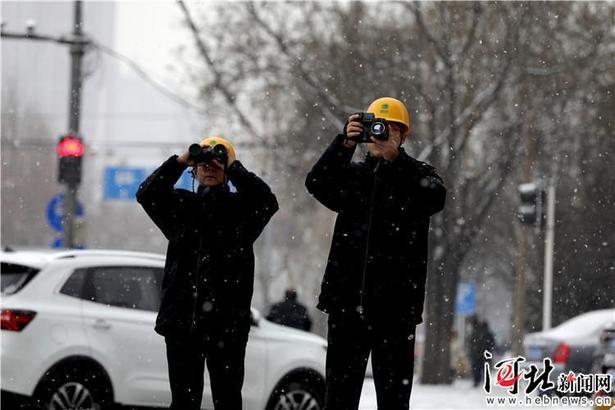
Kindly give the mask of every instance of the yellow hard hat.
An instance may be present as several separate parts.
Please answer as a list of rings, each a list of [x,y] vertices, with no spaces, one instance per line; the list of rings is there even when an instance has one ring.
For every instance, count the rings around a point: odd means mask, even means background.
[[[389,121],[399,123],[405,126],[403,136],[407,136],[410,132],[410,118],[409,113],[404,103],[392,97],[382,97],[372,102],[366,111],[373,114],[378,118],[383,118]]]
[[[228,164],[232,163],[236,158],[235,150],[231,142],[224,138],[220,137],[209,137],[202,140],[199,144],[203,147],[213,147],[216,145],[222,145],[226,148],[228,155]]]

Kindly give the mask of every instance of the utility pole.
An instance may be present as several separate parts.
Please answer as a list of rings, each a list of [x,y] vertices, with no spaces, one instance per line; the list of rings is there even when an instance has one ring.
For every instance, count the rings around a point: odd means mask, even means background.
[[[521,230],[518,247],[518,254],[516,264],[516,283],[514,291],[513,310],[512,345],[512,350],[514,355],[521,355],[523,348],[524,327],[525,319],[525,276],[526,272],[529,234],[527,225],[523,223],[520,228]],[[526,132],[526,156],[524,166],[524,180],[530,182],[532,175],[533,149],[533,141],[529,132]]]
[[[555,223],[555,197],[556,193],[555,184],[555,177],[553,174],[550,179],[547,194],[547,229],[545,241],[544,283],[543,302],[543,331],[550,329],[552,325],[552,304],[553,282],[554,231]]]
[[[83,33],[82,29],[83,21],[81,0],[74,0],[73,29],[70,38],[45,35],[41,35],[35,32],[34,26],[29,26],[26,33],[16,33],[4,31],[4,24],[2,24],[1,37],[12,39],[44,41],[53,42],[70,46],[71,64],[69,106],[69,118],[68,129],[69,133],[79,134],[80,126],[81,95],[82,79],[82,59],[91,42]],[[75,228],[76,202],[79,182],[66,183],[66,191],[62,224],[64,228],[64,248],[75,248]]]
[[[88,41],[84,38],[82,30],[83,21],[82,10],[82,0],[76,0],[74,3],[73,36],[73,42],[70,46],[71,64],[70,87],[69,118],[69,131],[78,135],[80,128],[81,94],[82,80],[82,61]],[[63,227],[64,225],[64,246],[69,249],[75,247],[75,220],[77,196],[79,184],[72,182],[66,183],[66,192],[64,204]]]

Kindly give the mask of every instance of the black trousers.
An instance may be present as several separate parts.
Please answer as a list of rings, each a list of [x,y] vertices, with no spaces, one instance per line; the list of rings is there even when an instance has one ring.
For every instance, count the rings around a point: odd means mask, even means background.
[[[326,387],[325,410],[354,410],[358,408],[370,350],[372,355],[372,366],[377,398],[378,410],[408,410],[413,380],[414,366],[415,323],[405,323],[400,319],[386,317],[367,319],[354,313],[330,313],[328,324],[328,345],[326,363]]]
[[[482,382],[484,367],[485,359],[480,356],[473,355],[471,358],[471,363],[473,378],[474,387],[477,387]]]
[[[215,410],[242,410],[242,398],[241,393],[244,377],[244,362],[248,331],[238,334],[234,332],[233,337],[175,336],[165,338],[166,344],[169,375],[172,399],[170,410],[200,410],[204,386],[204,369],[206,361],[210,379],[211,390]]]

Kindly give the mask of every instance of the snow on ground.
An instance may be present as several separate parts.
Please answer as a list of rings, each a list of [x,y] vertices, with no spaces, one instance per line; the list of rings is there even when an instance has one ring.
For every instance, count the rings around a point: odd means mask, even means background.
[[[416,410],[439,409],[437,410],[456,409],[476,410],[483,409],[496,409],[501,410],[514,408],[517,409],[543,409],[586,410],[591,408],[589,407],[547,406],[527,406],[523,405],[511,406],[507,406],[487,405],[485,398],[486,395],[482,388],[473,388],[470,380],[460,380],[451,385],[423,385],[415,381],[412,392],[410,409]],[[364,384],[359,409],[362,410],[377,410],[375,389],[372,378],[366,378]]]

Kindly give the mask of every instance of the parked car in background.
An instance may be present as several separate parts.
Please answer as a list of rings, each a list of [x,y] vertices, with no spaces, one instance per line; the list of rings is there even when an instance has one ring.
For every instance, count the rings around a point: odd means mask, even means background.
[[[615,320],[607,325],[602,331],[599,340],[598,352],[596,356],[597,364],[596,368],[603,373],[612,372],[615,376]]]
[[[613,383],[610,392],[603,390],[596,393],[594,400],[600,398],[603,400],[610,397],[610,404],[615,406],[615,320],[606,326],[602,331],[599,339],[600,341],[598,352],[596,355],[596,368],[598,372],[605,374],[611,374]],[[612,406],[606,405],[595,405],[593,410],[610,410]]]
[[[530,333],[524,337],[524,355],[527,361],[524,365],[529,367],[532,363],[541,368],[543,358],[551,358],[555,368],[551,375],[553,382],[557,382],[556,378],[561,373],[571,372],[588,374],[595,370],[593,365],[596,352],[599,346],[601,333],[606,326],[615,319],[615,309],[604,309],[585,313],[568,320],[553,328],[543,332]]]
[[[94,251],[22,251],[0,252],[1,272],[1,378],[2,404],[12,409],[9,403],[35,400],[48,409],[78,408],[83,409],[108,408],[113,404],[149,407],[169,406],[170,396],[164,338],[154,332],[165,259],[162,255],[135,252],[98,250]],[[243,395],[245,408],[259,410],[296,409],[298,403],[308,404],[310,409],[322,409],[324,394],[324,371],[326,341],[316,335],[274,324],[260,317],[259,313],[253,309],[252,326],[246,353],[246,369]],[[208,376],[206,371],[203,408],[213,408]]]

